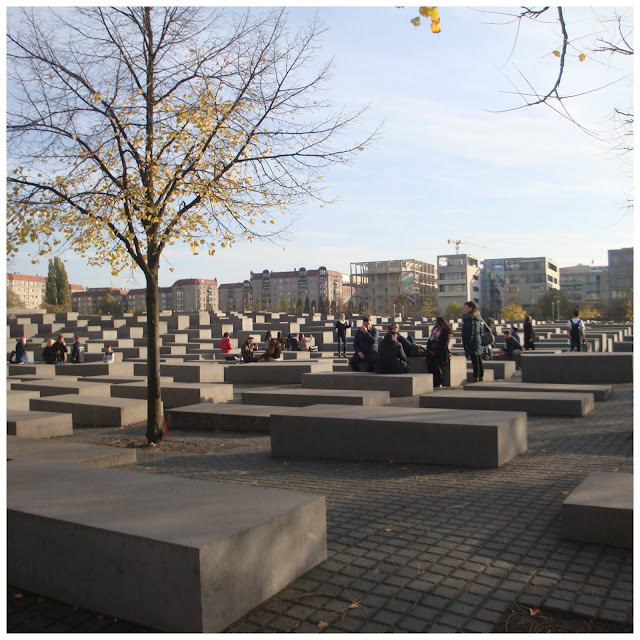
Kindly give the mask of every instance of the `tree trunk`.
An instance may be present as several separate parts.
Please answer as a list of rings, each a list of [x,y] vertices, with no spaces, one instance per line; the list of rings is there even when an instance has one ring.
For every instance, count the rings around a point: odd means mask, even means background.
[[[148,383],[148,404],[146,437],[148,443],[159,443],[163,437],[163,418],[161,402],[159,331],[159,301],[158,278],[158,267],[149,265],[150,269],[146,276],[147,283],[146,290],[147,320],[147,355],[148,369],[147,373]]]

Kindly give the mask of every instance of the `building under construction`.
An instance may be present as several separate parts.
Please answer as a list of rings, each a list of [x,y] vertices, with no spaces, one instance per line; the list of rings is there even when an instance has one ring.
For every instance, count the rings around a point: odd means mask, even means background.
[[[418,312],[425,302],[430,301],[435,304],[436,294],[436,265],[414,259],[394,260],[350,263],[350,284],[352,288],[352,307],[355,313],[366,311],[375,314],[388,315],[396,313],[408,314]]]

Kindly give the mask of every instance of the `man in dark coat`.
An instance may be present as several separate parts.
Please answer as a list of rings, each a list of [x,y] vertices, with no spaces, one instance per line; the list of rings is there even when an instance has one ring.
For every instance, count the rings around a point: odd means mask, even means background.
[[[403,348],[398,339],[398,333],[395,331],[389,331],[385,336],[380,347],[378,357],[375,363],[375,372],[379,374],[385,374],[406,373],[408,369],[407,359]]]
[[[353,371],[360,371],[360,362],[367,361],[367,372],[373,372],[378,355],[378,333],[377,328],[373,327],[369,317],[364,317],[361,327],[357,332],[354,338],[354,355],[350,358],[349,363]]]
[[[483,378],[482,345],[482,328],[483,322],[478,309],[476,303],[472,301],[467,301],[464,306],[464,310],[462,330],[462,341],[466,357],[470,358],[473,369],[474,382],[481,382]]]

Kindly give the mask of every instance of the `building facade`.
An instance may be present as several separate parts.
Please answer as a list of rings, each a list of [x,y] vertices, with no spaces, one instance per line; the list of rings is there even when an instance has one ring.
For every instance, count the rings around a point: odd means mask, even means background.
[[[375,314],[394,314],[400,312],[406,315],[414,311],[406,307],[418,310],[427,301],[436,303],[436,265],[415,259],[393,260],[350,263],[350,281],[352,292],[352,306],[355,312],[366,309]]]
[[[16,273],[7,273],[7,288],[20,297],[26,309],[38,309],[44,301],[47,277],[18,274]],[[85,290],[83,286],[74,284],[69,284],[71,295]]]
[[[315,305],[316,312],[324,304],[327,310],[334,301],[338,305],[343,304],[342,273],[330,270],[321,265],[318,269],[310,270],[303,267],[297,270],[285,272],[273,272],[265,269],[262,273],[251,272],[250,279],[251,296],[254,310],[277,309],[284,305],[284,301],[304,301],[308,298],[311,305]]]
[[[511,301],[515,301],[528,311],[533,311],[539,299],[550,289],[559,289],[559,282],[560,274],[558,264],[546,257],[535,257],[529,258],[516,257],[508,258],[484,259],[481,277],[482,305],[482,313],[486,316],[498,317],[501,308]]]
[[[106,288],[89,288],[85,291],[75,292],[71,293],[71,300],[72,310],[82,315],[91,315],[97,313],[97,305],[109,294],[120,306],[123,312],[128,310],[128,298],[129,290],[110,287]]]
[[[595,266],[579,264],[574,266],[560,268],[560,289],[566,296],[569,303],[576,307],[587,305],[603,306],[607,304],[609,299],[608,266]]]
[[[481,269],[481,261],[475,256],[468,254],[455,254],[437,256],[437,283],[438,287],[437,298],[438,312],[441,316],[452,303],[457,303],[462,307],[466,301],[473,300],[479,307],[481,304],[481,285],[480,281]]]
[[[209,310],[214,311],[218,311],[218,287],[217,280],[203,279],[193,278],[195,279],[185,279],[176,281],[172,286],[173,306],[174,311],[188,313]]]
[[[242,312],[248,309],[252,308],[252,292],[249,280],[242,281],[244,282],[221,284],[218,288],[218,298],[220,310],[224,312],[235,311]]]
[[[633,296],[633,247],[608,250],[609,299],[611,303],[616,303]]]

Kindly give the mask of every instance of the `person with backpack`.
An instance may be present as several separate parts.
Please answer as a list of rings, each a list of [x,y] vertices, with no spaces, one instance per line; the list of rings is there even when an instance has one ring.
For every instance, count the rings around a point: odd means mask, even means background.
[[[521,361],[522,347],[519,341],[516,340],[509,329],[505,329],[504,334],[505,344],[503,349],[506,357],[509,360],[515,361],[517,371],[521,369]]]
[[[530,315],[525,315],[524,320],[524,327],[523,331],[524,335],[524,344],[523,346],[525,350],[535,350],[535,333],[532,322],[532,319]]]
[[[496,337],[489,324],[485,323],[483,332],[481,340],[482,350],[482,358],[489,361],[493,359],[493,350],[496,345]]]
[[[567,336],[569,339],[571,353],[575,350],[579,352],[581,351],[581,345],[584,344],[586,349],[585,324],[579,317],[579,310],[574,310],[574,317],[567,322]]]

